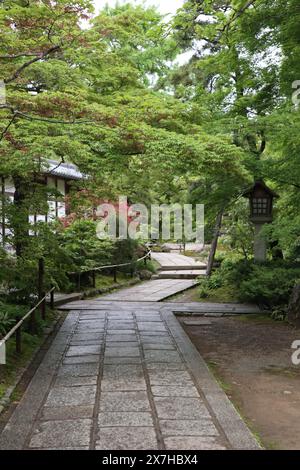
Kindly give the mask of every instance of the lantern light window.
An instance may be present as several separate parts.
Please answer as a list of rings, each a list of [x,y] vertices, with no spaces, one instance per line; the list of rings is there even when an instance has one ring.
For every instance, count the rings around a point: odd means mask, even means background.
[[[267,214],[268,212],[268,199],[266,198],[254,198],[253,201],[253,213],[254,215],[258,215]]]

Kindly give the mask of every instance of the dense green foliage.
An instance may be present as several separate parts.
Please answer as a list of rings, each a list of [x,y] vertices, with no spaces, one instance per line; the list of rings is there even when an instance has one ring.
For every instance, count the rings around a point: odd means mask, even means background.
[[[243,260],[234,261],[224,260],[219,269],[214,272],[210,278],[201,282],[200,292],[200,296],[205,298],[210,292],[223,287],[233,287],[237,300],[244,302],[256,303],[265,308],[272,309],[286,304],[296,281],[300,279],[300,265],[281,261],[256,264],[251,261]]]
[[[0,78],[6,86],[6,102],[0,104],[0,177],[12,177],[16,190],[14,202],[2,201],[10,234],[5,241],[17,256],[0,251],[0,282],[3,292],[18,292],[20,300],[36,293],[38,258],[46,260],[46,286],[70,287],[69,272],[102,264],[132,260],[136,257],[136,244],[121,242],[116,244],[96,239],[90,208],[100,199],[116,200],[119,194],[126,194],[130,202],[154,203],[187,202],[206,204],[206,239],[210,243],[217,214],[224,213],[222,230],[223,246],[248,260],[251,269],[238,287],[242,299],[276,303],[286,301],[291,284],[299,274],[292,267],[300,258],[300,164],[300,108],[296,106],[293,83],[300,78],[299,52],[300,46],[299,20],[300,12],[298,0],[188,0],[174,18],[166,22],[155,9],[127,4],[113,8],[105,7],[95,18],[91,0],[3,0],[0,5]],[[56,195],[41,184],[39,178],[42,162],[48,158],[73,162],[90,177],[73,186],[70,196],[76,222],[68,227],[38,223],[34,227],[28,223],[28,214],[45,214],[48,210],[47,199]],[[253,230],[247,215],[247,203],[240,197],[257,178],[263,178],[280,196],[275,206],[274,222],[264,229],[264,236],[282,252],[285,264],[281,267],[276,265],[252,266]],[[191,59],[178,65],[175,58],[182,52],[190,53]],[[285,279],[277,289],[277,279]],[[27,236],[32,229],[35,237]]]
[[[248,157],[245,161],[246,168],[253,175],[253,179],[262,178],[277,191],[280,197],[276,205],[276,217],[272,226],[268,233],[271,241],[277,241],[287,257],[297,258],[299,247],[300,166],[299,161],[300,148],[299,135],[299,94],[296,82],[300,77],[299,60],[300,36],[299,29],[300,9],[298,0],[253,0],[247,1],[241,0],[217,1],[213,0],[197,1],[191,0],[186,2],[173,21],[175,34],[184,51],[193,47],[194,55],[188,63],[171,71],[167,81],[178,97],[204,107],[206,111],[205,130],[214,134],[221,129],[232,136],[232,141],[246,152]],[[206,194],[204,184],[200,183],[197,197]],[[223,194],[217,202],[217,208],[214,213],[224,204]],[[225,203],[232,214],[232,200],[226,198]],[[236,211],[233,215],[233,223],[237,224]],[[240,187],[243,191],[243,180]]]

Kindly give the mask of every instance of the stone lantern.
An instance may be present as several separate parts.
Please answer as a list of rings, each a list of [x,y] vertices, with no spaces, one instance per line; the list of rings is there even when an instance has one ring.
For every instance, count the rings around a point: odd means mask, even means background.
[[[254,224],[255,228],[254,251],[254,257],[255,261],[265,261],[267,251],[266,242],[261,235],[261,230],[264,224],[272,222],[273,218],[273,199],[279,196],[273,191],[261,180],[257,180],[252,187],[248,191],[244,193],[245,197],[249,198],[250,204],[250,221]]]

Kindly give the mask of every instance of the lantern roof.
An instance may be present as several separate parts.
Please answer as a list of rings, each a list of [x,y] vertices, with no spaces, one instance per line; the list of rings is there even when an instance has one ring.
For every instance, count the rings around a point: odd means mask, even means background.
[[[280,196],[279,195],[266,185],[264,181],[261,178],[260,180],[256,180],[254,184],[247,190],[243,193],[243,196],[249,198],[254,196],[257,190],[261,190],[268,194],[269,196],[274,198],[274,197],[278,198]]]

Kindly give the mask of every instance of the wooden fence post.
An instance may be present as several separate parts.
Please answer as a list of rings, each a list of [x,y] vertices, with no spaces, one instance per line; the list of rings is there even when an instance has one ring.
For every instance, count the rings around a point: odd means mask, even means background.
[[[39,266],[38,285],[38,294],[39,302],[45,296],[44,287],[44,259],[40,257],[39,262]],[[41,316],[44,321],[46,318],[46,300],[44,299],[40,306]]]
[[[43,320],[46,320],[46,300],[45,297],[41,304],[41,315]],[[45,296],[44,292],[43,295],[44,296]]]
[[[16,352],[17,354],[21,354],[22,347],[21,344],[21,330],[22,326],[21,326],[16,330],[15,334],[16,344]],[[16,322],[17,324],[19,320],[17,320]]]
[[[43,291],[44,277],[44,262],[43,258],[41,258],[39,259],[38,268],[38,296],[39,300],[41,300]]]
[[[34,334],[36,331],[36,323],[35,312],[34,310],[30,316],[29,323],[29,330],[31,334]]]
[[[51,290],[50,297],[50,306],[51,310],[54,310],[54,290],[55,289]]]

